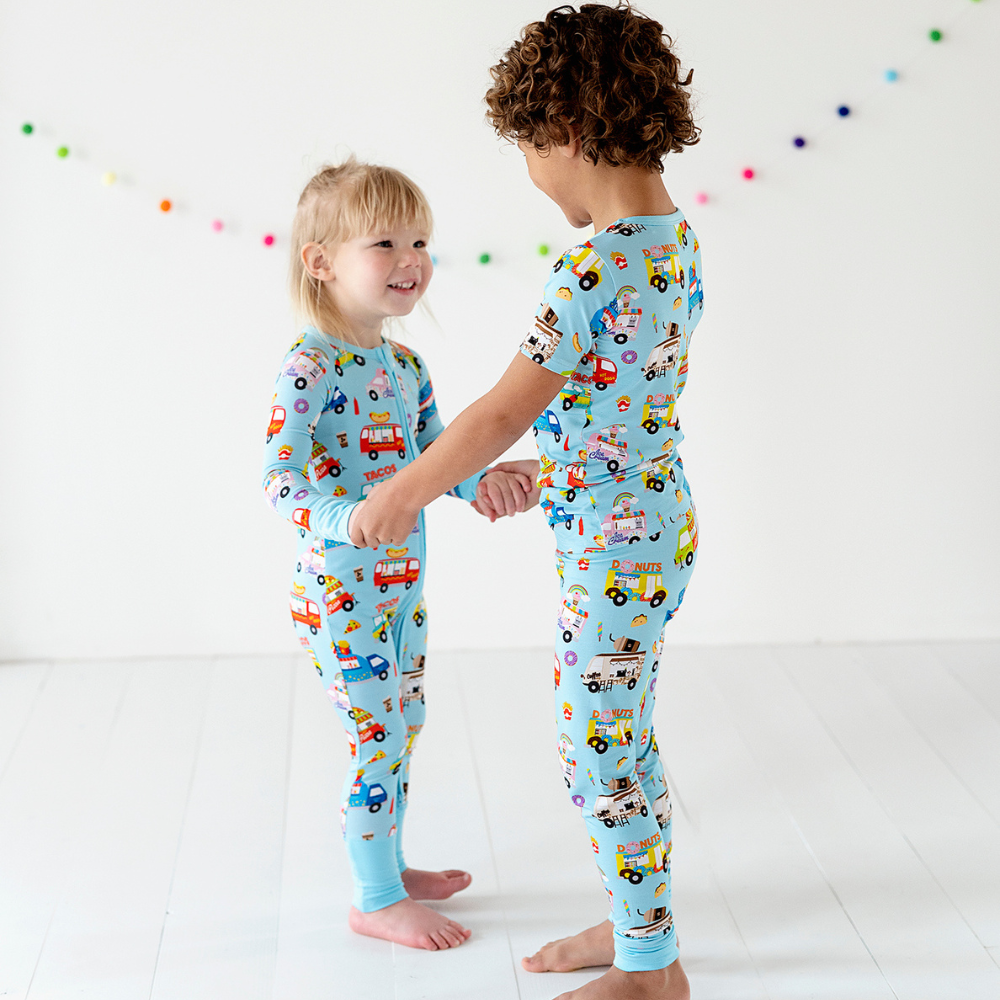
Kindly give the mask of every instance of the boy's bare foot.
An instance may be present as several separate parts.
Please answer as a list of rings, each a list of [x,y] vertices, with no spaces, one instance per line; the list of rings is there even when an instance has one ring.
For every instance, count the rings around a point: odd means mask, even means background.
[[[472,878],[469,873],[458,870],[450,870],[435,872],[407,868],[402,874],[403,885],[410,897],[416,900],[443,900],[471,885]]]
[[[411,947],[432,950],[441,950],[461,945],[470,936],[471,931],[413,899],[407,898],[376,911],[362,912],[352,906],[349,913],[349,926],[356,933],[383,939]]]
[[[613,966],[601,977],[576,990],[560,994],[555,1000],[690,1000],[690,990],[687,978],[678,959],[667,968],[650,972],[624,972]]]
[[[614,960],[613,924],[608,920],[572,936],[547,943],[534,956],[522,958],[522,966],[527,972],[566,972],[593,966],[611,965]]]

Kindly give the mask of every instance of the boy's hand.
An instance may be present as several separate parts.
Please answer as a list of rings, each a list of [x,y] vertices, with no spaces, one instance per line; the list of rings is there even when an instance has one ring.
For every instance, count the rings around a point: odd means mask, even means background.
[[[497,463],[481,480],[477,487],[477,498],[472,504],[473,508],[494,522],[497,517],[510,516],[528,509],[538,503],[540,491],[535,484],[538,472],[537,459]]]
[[[401,545],[406,543],[419,518],[420,508],[408,503],[392,491],[391,480],[376,485],[352,512],[348,524],[348,531],[354,546],[376,548],[380,545]]]

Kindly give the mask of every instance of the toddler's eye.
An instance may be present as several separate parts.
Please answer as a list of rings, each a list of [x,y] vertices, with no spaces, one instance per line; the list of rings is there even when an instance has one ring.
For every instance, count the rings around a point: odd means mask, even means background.
[[[392,241],[389,239],[384,239],[386,240],[379,241],[376,245],[380,247],[385,247],[392,248]]]
[[[419,248],[424,248],[427,246],[427,242],[424,240],[418,240],[414,243],[414,247]]]

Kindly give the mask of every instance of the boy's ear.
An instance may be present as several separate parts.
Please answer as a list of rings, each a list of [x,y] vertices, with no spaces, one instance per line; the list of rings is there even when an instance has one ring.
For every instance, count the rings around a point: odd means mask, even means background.
[[[581,150],[582,146],[579,130],[572,124],[568,123],[564,125],[568,138],[567,144],[556,147],[562,155],[569,159],[576,157]]]
[[[334,276],[332,265],[323,246],[313,241],[303,246],[301,256],[306,271],[314,278],[321,281],[328,281],[333,280]]]

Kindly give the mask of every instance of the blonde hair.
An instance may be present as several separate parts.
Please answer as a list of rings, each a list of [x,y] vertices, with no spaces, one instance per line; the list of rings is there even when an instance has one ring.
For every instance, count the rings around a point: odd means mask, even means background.
[[[289,289],[293,307],[298,317],[330,336],[353,343],[351,331],[320,280],[309,274],[302,261],[302,248],[309,243],[317,243],[332,254],[339,244],[374,231],[390,229],[400,225],[425,229],[429,237],[433,224],[430,207],[421,189],[403,173],[390,167],[360,163],[353,155],[340,165],[324,165],[308,182],[300,195],[292,226]]]

